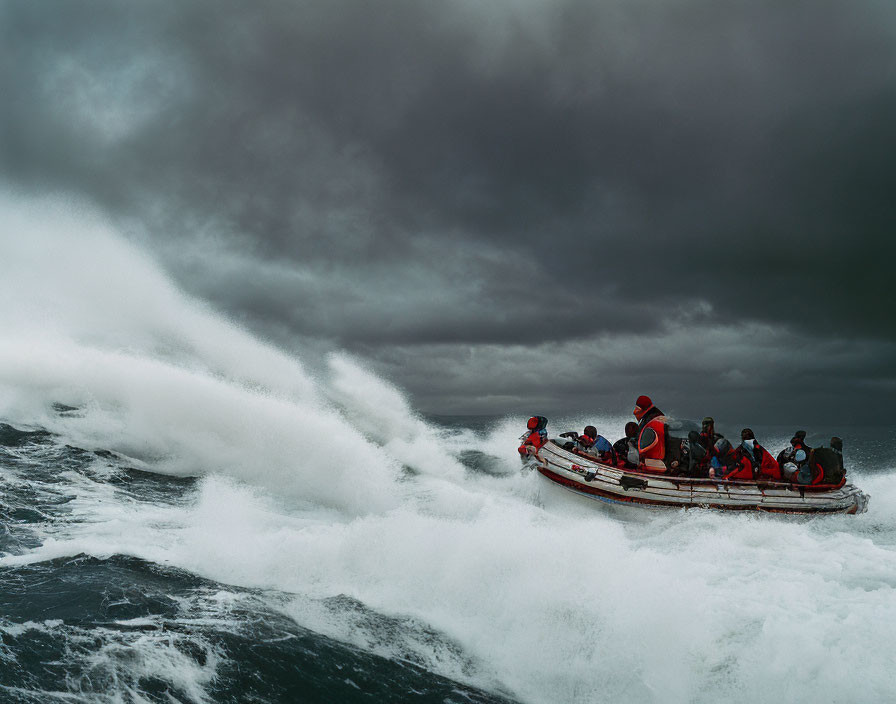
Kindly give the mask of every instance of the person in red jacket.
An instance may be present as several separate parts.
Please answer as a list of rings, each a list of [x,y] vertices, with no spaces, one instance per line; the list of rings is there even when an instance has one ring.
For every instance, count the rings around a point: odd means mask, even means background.
[[[665,416],[653,403],[649,397],[642,395],[637,398],[633,414],[638,421],[638,437],[637,444],[640,460],[640,470],[650,472],[663,473],[668,470],[665,462],[666,448],[665,438],[666,434]]]
[[[546,429],[547,421],[546,417],[536,416],[529,418],[527,423],[528,433],[523,436],[521,444],[518,449],[521,458],[525,459],[527,455],[535,453],[546,443],[548,438]]]
[[[727,439],[722,437],[714,445],[709,477],[719,480],[753,480],[753,465],[748,454],[741,445],[736,451]]]
[[[759,480],[768,481],[782,481],[781,469],[779,464],[775,458],[762,446],[758,443],[753,432],[750,428],[746,428],[741,431],[742,443],[742,447],[746,447],[750,453],[754,472],[754,477]]]
[[[754,446],[755,440],[747,439],[736,449],[732,449],[728,440],[723,438],[716,442],[715,450],[723,466],[721,470],[715,470],[715,477],[724,480],[732,480],[749,481],[754,479],[754,470],[756,463],[754,452]],[[709,476],[713,476],[712,469]]]

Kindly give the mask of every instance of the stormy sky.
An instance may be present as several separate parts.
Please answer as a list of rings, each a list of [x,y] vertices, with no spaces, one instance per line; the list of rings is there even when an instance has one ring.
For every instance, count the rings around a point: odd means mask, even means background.
[[[709,414],[757,423],[892,423],[886,414],[896,403],[896,315],[892,285],[896,248],[896,5],[878,0],[488,0],[383,0],[107,2],[0,0],[0,179],[5,187],[28,193],[71,193],[96,205],[156,258],[182,287],[276,344],[307,355],[345,348],[408,392],[419,411],[436,414],[629,411],[636,396],[647,392],[663,410],[691,418]]]

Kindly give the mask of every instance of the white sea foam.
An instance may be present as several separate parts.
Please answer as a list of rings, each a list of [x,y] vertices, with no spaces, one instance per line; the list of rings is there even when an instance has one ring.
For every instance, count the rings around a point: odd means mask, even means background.
[[[485,434],[438,431],[417,417],[400,391],[342,353],[328,359],[329,376],[315,380],[302,363],[260,341],[180,294],[147,258],[101,225],[33,215],[28,205],[14,204],[17,236],[4,238],[2,257],[18,272],[0,283],[5,305],[0,350],[1,417],[47,426],[72,442],[121,451],[159,472],[203,475],[193,503],[183,506],[134,505],[112,489],[74,484],[73,521],[48,528],[39,548],[0,560],[10,566],[84,552],[101,557],[121,553],[183,568],[224,583],[294,594],[283,609],[304,626],[385,654],[410,653],[440,673],[504,690],[526,702],[886,701],[896,699],[896,496],[891,475],[857,476],[873,498],[864,516],[792,521],[771,517],[649,510],[620,517],[519,471],[514,448],[525,419],[507,419]],[[354,610],[334,608],[329,597],[348,595],[376,613],[405,620],[409,628],[391,632],[392,643],[365,629]],[[469,448],[497,456],[486,473],[467,471],[455,457]],[[80,413],[60,416],[49,409],[54,400],[79,407]],[[574,419],[570,428],[595,420],[600,427],[619,419]],[[428,640],[413,623],[442,634]],[[204,673],[186,673],[184,682],[200,682]]]

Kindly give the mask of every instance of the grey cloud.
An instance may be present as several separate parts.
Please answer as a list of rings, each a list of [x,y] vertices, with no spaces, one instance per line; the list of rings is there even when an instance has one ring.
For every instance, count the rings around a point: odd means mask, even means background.
[[[599,333],[620,340],[652,335],[665,353],[649,361],[656,374],[634,367],[613,373],[683,392],[694,378],[687,354],[668,337],[669,325],[700,332],[733,324],[767,325],[787,333],[772,344],[783,375],[792,377],[808,359],[840,359],[816,348],[830,340],[847,339],[855,354],[877,354],[882,382],[892,383],[894,369],[886,342],[896,339],[888,284],[893,256],[896,95],[896,18],[892,9],[878,3],[677,0],[458,3],[336,0],[326,3],[163,2],[144,5],[6,2],[0,9],[0,88],[5,97],[0,136],[3,178],[19,187],[79,191],[109,210],[161,257],[183,286],[285,344],[304,336],[390,360],[416,348],[400,371],[414,394],[430,394],[430,405],[464,405],[413,376],[433,368],[426,355],[445,356],[443,367],[461,370],[482,362],[463,351],[555,342],[577,345]],[[468,374],[492,410],[508,400],[497,384],[500,371]],[[538,388],[535,374],[530,392],[558,398],[571,390]],[[807,348],[804,359],[791,359],[785,351],[798,343]],[[531,373],[551,360],[537,355],[525,359]],[[774,376],[762,380],[764,394],[781,386]],[[739,342],[748,350],[764,349],[749,335]],[[866,392],[857,379],[850,392],[858,399]],[[849,375],[845,362],[826,373]]]

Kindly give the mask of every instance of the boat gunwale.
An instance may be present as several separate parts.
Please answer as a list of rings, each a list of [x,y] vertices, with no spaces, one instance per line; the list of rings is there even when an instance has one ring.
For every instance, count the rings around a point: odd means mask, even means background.
[[[723,510],[753,510],[766,512],[796,514],[852,514],[866,511],[868,497],[853,484],[816,486],[814,491],[805,491],[806,487],[777,482],[733,481],[703,478],[679,477],[656,473],[634,471],[610,466],[565,449],[552,440],[533,455],[538,471],[549,480],[582,495],[615,503],[675,508],[709,508]],[[645,486],[623,486],[622,479],[626,476],[647,482]],[[590,481],[581,478],[590,470],[597,475]],[[554,457],[541,456],[541,449],[547,449],[546,454]]]

